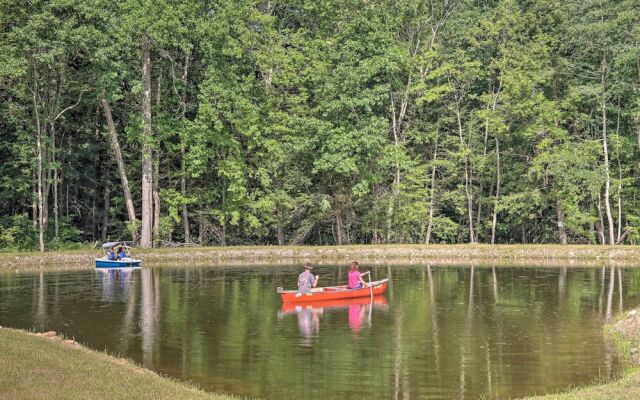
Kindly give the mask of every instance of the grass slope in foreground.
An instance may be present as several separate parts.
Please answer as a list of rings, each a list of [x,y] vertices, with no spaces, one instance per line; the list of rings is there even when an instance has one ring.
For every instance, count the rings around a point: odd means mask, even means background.
[[[237,397],[207,393],[179,382],[159,376],[151,371],[136,366],[128,361],[112,357],[106,354],[89,350],[76,344],[66,344],[59,338],[48,338],[11,329],[0,328],[0,398],[9,399],[177,399],[233,400]]]

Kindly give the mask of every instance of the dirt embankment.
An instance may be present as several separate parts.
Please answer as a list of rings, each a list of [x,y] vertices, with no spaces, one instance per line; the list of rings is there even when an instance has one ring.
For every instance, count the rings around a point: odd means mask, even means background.
[[[518,245],[353,245],[349,246],[254,246],[232,247],[206,247],[143,249],[135,249],[132,255],[143,260],[145,265],[180,264],[192,265],[198,264],[294,264],[309,260],[319,264],[342,263],[354,259],[370,264],[422,264],[426,263],[482,265],[559,265],[598,266],[608,263],[623,266],[640,265],[640,246],[600,246]],[[93,259],[101,254],[99,249],[82,251],[35,253],[24,253],[0,254],[0,270],[25,270],[43,267],[47,269],[80,269],[93,267]]]

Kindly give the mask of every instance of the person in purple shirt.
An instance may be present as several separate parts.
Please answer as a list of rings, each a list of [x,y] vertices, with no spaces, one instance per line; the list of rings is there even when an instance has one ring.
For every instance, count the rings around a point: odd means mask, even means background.
[[[348,276],[348,288],[351,289],[362,288],[367,286],[367,284],[362,277],[362,276],[367,274],[361,274],[359,270],[359,264],[357,261],[353,261],[350,266]]]
[[[318,282],[319,277],[318,275],[314,276],[310,271],[314,268],[310,262],[306,262],[304,266],[305,271],[300,274],[298,278],[298,292],[307,292],[311,291],[311,289],[316,287]]]

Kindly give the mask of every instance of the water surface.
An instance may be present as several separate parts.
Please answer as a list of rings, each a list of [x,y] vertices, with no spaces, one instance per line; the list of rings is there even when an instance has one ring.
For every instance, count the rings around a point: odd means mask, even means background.
[[[326,399],[447,399],[504,398],[546,393],[613,377],[621,370],[618,358],[603,332],[603,323],[618,312],[640,304],[639,270],[614,268],[454,267],[423,266],[371,268],[375,279],[389,275],[391,283],[386,296],[354,301],[302,305],[282,305],[275,291],[276,286],[293,287],[301,267],[264,266],[252,267],[147,268],[130,270],[0,274],[0,325],[41,331],[56,330],[92,348],[122,355],[160,373],[191,382],[207,390],[271,399],[291,398]],[[325,266],[314,269],[324,285],[346,281],[346,267]]]

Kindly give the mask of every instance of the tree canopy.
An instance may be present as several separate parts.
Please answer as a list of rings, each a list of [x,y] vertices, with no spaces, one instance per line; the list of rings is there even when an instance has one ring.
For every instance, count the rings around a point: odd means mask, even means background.
[[[134,239],[144,247],[191,243],[206,245],[267,244],[428,243],[637,243],[640,239],[640,163],[640,5],[634,0],[368,0],[322,0],[156,1],[58,0],[0,1],[0,249],[43,249],[108,239]]]

